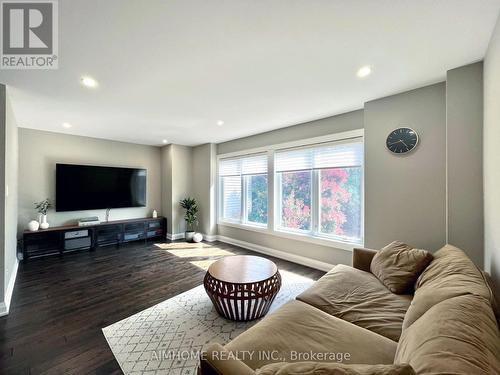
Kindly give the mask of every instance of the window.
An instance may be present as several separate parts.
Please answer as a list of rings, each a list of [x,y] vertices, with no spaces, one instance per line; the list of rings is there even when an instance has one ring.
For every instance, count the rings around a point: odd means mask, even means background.
[[[277,209],[275,224],[276,228],[281,231],[300,233],[318,237],[326,237],[342,241],[362,243],[362,174],[363,148],[361,138],[322,145],[277,151],[275,155],[275,168],[277,188],[276,205]]]
[[[219,194],[220,200],[219,219],[226,222],[241,223],[260,226],[267,226],[268,218],[268,185],[267,162],[267,153],[243,157],[226,159],[219,160]]]

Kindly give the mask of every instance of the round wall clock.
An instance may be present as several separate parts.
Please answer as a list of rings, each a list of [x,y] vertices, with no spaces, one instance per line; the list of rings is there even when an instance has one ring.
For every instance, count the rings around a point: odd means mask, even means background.
[[[386,146],[388,150],[395,154],[405,154],[413,150],[417,146],[419,139],[418,134],[413,129],[405,127],[401,127],[392,131],[387,137],[386,142]]]

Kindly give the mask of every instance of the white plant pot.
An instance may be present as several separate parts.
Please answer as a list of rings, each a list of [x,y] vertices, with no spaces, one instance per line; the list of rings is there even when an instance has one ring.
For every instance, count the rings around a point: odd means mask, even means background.
[[[33,232],[38,231],[38,230],[40,226],[39,222],[35,220],[33,220],[28,223],[28,229]]]
[[[47,221],[47,215],[41,215],[41,219],[40,228],[43,229],[48,229],[50,225],[49,224]]]
[[[185,240],[188,242],[192,242],[193,238],[193,237],[195,233],[194,231],[186,231],[185,234]]]

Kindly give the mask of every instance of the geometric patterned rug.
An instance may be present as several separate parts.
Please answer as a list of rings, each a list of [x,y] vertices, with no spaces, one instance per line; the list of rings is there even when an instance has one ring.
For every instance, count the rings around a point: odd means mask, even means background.
[[[204,289],[203,284],[195,288],[160,303],[134,315],[102,329],[104,335],[113,353],[125,375],[137,375],[141,374],[156,375],[170,374],[175,375],[195,375],[198,363],[199,353],[206,344],[214,342],[225,344],[258,322],[258,320],[250,322],[235,322],[224,319],[218,315]],[[288,272],[280,270],[282,278],[282,287],[271,307],[268,315],[312,285],[313,280]]]

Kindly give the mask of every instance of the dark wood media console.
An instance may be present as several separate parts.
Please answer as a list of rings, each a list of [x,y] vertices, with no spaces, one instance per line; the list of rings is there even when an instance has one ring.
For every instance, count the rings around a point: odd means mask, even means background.
[[[71,252],[81,250],[94,250],[98,247],[113,245],[118,245],[122,243],[141,240],[147,241],[149,239],[161,238],[166,238],[166,218],[159,217],[157,218],[146,218],[125,220],[111,221],[89,226],[60,226],[34,232],[26,231],[23,234],[23,260],[25,261],[31,258],[55,255],[61,255]]]

